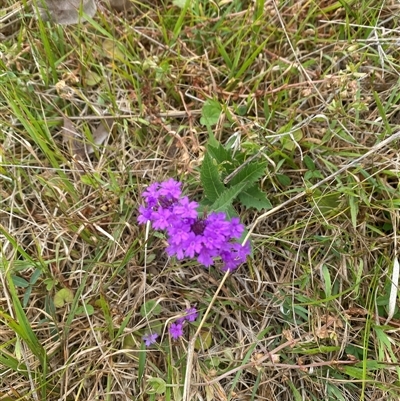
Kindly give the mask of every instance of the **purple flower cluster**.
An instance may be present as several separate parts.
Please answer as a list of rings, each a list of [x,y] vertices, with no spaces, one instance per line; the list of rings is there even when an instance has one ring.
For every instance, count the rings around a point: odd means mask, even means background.
[[[219,257],[223,261],[222,271],[233,270],[245,261],[251,250],[248,242],[243,246],[237,241],[245,229],[238,218],[228,220],[226,214],[222,212],[213,212],[205,217],[198,217],[198,203],[190,200],[187,196],[182,196],[181,183],[171,178],[164,182],[151,184],[142,194],[145,201],[145,206],[140,206],[138,222],[144,224],[150,221],[156,230],[166,230],[168,245],[166,250],[169,256],[175,256],[179,259],[188,258],[196,258],[198,262],[207,267],[214,263],[214,259]]]
[[[190,307],[192,308],[188,308],[185,312],[185,316],[180,318],[175,322],[171,324],[169,328],[169,332],[171,336],[173,339],[177,339],[183,335],[183,329],[185,321],[189,322],[193,322],[197,319],[198,313],[196,308],[194,307]]]

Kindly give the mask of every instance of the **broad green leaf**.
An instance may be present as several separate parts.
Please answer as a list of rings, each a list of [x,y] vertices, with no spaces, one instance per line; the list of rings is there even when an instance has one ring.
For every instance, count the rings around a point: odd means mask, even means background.
[[[49,291],[51,291],[58,283],[58,281],[52,278],[47,278],[43,281],[46,286],[46,290]]]
[[[340,193],[322,194],[319,190],[315,190],[313,194],[313,198],[315,203],[315,209],[323,215],[326,216],[340,206]]]
[[[195,341],[194,349],[197,351],[202,350],[200,351],[205,351],[210,348],[210,347],[212,343],[212,334],[211,329],[207,328],[208,329],[202,329],[199,334]]]
[[[239,199],[242,204],[247,208],[255,208],[259,211],[262,209],[271,209],[272,205],[266,196],[267,195],[263,192],[256,185],[249,188],[238,195]]]
[[[32,285],[34,285],[36,283],[42,272],[41,270],[36,268],[33,273],[30,279],[29,283]]]
[[[163,379],[154,377],[152,377],[147,380],[147,383],[149,387],[146,392],[148,394],[157,394],[159,395],[165,393],[166,389],[166,383]]]
[[[222,110],[222,108],[218,101],[212,99],[208,99],[204,104],[202,110],[202,115],[200,119],[200,123],[203,125],[209,126],[217,124],[219,120]]]
[[[241,182],[245,182],[249,185],[246,186],[249,187],[263,176],[265,175],[266,163],[262,162],[254,162],[247,165],[240,171],[230,180],[229,185],[235,185]]]
[[[226,189],[220,179],[218,169],[214,164],[213,160],[210,155],[206,151],[204,158],[201,168],[200,175],[201,182],[203,186],[206,197],[210,200],[214,202],[220,195]]]
[[[25,309],[28,304],[29,299],[33,288],[32,288],[31,284],[30,286],[26,288],[23,298],[23,306]]]
[[[358,368],[351,366],[344,366],[342,367],[343,373],[344,373],[348,375],[352,378],[360,380],[369,380],[373,381],[373,378],[369,375],[366,374],[362,368]]]
[[[237,196],[241,193],[248,184],[247,182],[240,182],[240,183],[233,186],[223,192],[213,204],[211,207],[211,210],[216,211],[226,211],[232,204],[232,203]]]
[[[86,72],[85,77],[85,82],[87,86],[94,86],[98,84],[102,81],[103,78],[98,74],[95,72],[90,70]]]
[[[85,305],[81,305],[76,308],[75,313],[78,315],[93,315],[94,311],[94,307],[91,304],[85,303]]]
[[[295,144],[303,138],[303,134],[301,130],[299,129],[293,132],[292,131],[292,135],[286,135],[281,137],[280,140],[283,148],[290,151],[293,151],[297,145]]]
[[[286,175],[282,174],[276,174],[276,177],[281,184],[285,186],[289,186],[291,183],[291,178]]]
[[[54,304],[57,308],[61,308],[62,307],[67,303],[71,303],[74,299],[74,294],[72,290],[67,288],[63,288],[56,293],[54,297]]]
[[[18,287],[26,288],[30,285],[29,284],[24,278],[18,276],[12,275],[11,278],[15,286]]]
[[[154,300],[149,300],[142,305],[140,311],[141,316],[144,317],[150,318],[152,315],[156,316],[161,314],[162,310],[161,306]]]
[[[303,161],[308,170],[310,170],[312,171],[316,169],[315,163],[314,162],[309,155],[305,155],[303,159]]]
[[[233,163],[233,160],[229,151],[224,148],[221,144],[217,144],[219,145],[216,147],[209,145],[207,147],[207,152],[212,158],[216,160],[216,161],[219,165],[226,162]]]

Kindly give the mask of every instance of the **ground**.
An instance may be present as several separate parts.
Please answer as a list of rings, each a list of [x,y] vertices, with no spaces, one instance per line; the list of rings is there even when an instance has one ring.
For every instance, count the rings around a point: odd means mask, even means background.
[[[400,400],[399,332],[397,239],[399,194],[399,4],[395,1],[232,0],[216,2],[204,0],[142,2],[131,0],[129,10],[114,9],[104,2],[99,2],[95,15],[70,26],[37,19],[31,3],[2,0],[0,15],[0,245],[0,400],[187,400],[297,400]],[[169,257],[166,250],[171,240],[165,232],[138,223],[139,207],[144,204],[143,193],[149,185],[172,178],[182,183],[183,194],[200,203],[203,218],[218,210],[240,218],[252,248],[246,262],[230,273],[222,272],[220,260],[206,269],[194,258]],[[183,335],[175,340],[168,329],[192,306],[199,312],[195,321],[185,323]],[[158,333],[155,343],[146,345],[143,336]]]

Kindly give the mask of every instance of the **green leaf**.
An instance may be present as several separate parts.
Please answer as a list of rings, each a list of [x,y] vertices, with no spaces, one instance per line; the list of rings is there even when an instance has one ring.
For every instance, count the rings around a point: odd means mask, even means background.
[[[200,123],[203,125],[209,126],[217,124],[219,120],[222,110],[222,108],[218,101],[212,99],[208,99],[204,104],[202,110],[202,115],[200,119]]]
[[[254,162],[247,165],[240,171],[235,175],[229,183],[230,186],[235,185],[241,182],[246,182],[248,187],[249,187],[263,176],[265,175],[266,163],[262,162]]]
[[[262,209],[271,209],[272,205],[266,196],[267,195],[263,192],[256,185],[247,189],[241,193],[238,196],[241,203],[247,208],[255,208],[259,211]]]
[[[303,161],[307,169],[311,171],[314,171],[316,168],[314,161],[312,160],[310,156],[306,155],[305,157],[304,155]]]
[[[30,285],[29,284],[24,278],[18,276],[12,275],[11,278],[15,286],[18,287],[26,288]]]
[[[213,202],[221,195],[225,189],[223,184],[220,179],[218,170],[216,166],[215,166],[211,157],[207,152],[204,157],[200,173],[200,179],[203,186],[206,197]]]
[[[94,314],[94,308],[91,304],[85,303],[85,305],[81,305],[76,308],[75,313],[78,315],[89,315],[89,316]]]
[[[207,152],[212,158],[216,160],[217,164],[222,164],[228,162],[233,164],[233,160],[229,151],[224,148],[221,144],[217,144],[219,145],[217,147],[209,145],[207,147]]]
[[[287,175],[281,174],[277,174],[276,177],[280,183],[284,186],[289,186],[291,183],[291,179]]]
[[[321,270],[321,271],[323,278],[325,289],[326,298],[328,298],[331,296],[331,292],[332,286],[331,278],[328,266],[325,264],[323,264]]]
[[[342,368],[343,372],[351,377],[351,378],[361,380],[369,380],[373,381],[373,378],[369,375],[365,374],[364,370],[362,368],[358,368],[350,366],[343,366]]]
[[[247,182],[241,182],[231,187],[223,192],[213,204],[211,207],[211,210],[216,211],[223,211],[225,212],[230,206],[231,208],[232,203],[237,196],[241,193],[248,184]]]
[[[140,311],[141,316],[144,318],[146,317],[149,318],[153,315],[156,316],[161,314],[162,310],[161,306],[154,300],[149,300],[142,305]]]
[[[30,279],[29,283],[32,285],[34,285],[36,283],[42,272],[40,269],[35,269]]]
[[[288,151],[293,151],[297,145],[298,142],[303,138],[303,134],[301,130],[299,129],[293,132],[292,131],[292,135],[286,135],[281,137],[280,139],[283,149],[290,150]]]
[[[212,343],[212,332],[210,328],[205,328],[207,329],[202,329],[199,334],[195,341],[194,349],[197,351],[202,350],[200,351],[205,351],[211,347]]]
[[[45,369],[47,365],[47,357],[46,352],[39,341],[31,327],[29,320],[26,315],[19,300],[14,284],[9,274],[7,274],[7,281],[12,300],[15,315],[18,320],[18,322],[4,312],[0,308],[0,319],[6,320],[6,324],[26,342],[29,348],[35,356],[37,356],[43,368]]]
[[[23,298],[23,306],[25,309],[28,303],[29,299],[29,298],[31,294],[32,290],[32,286],[30,284],[30,286],[26,288]]]
[[[160,394],[158,395],[165,393],[166,389],[166,382],[162,379],[160,378],[150,377],[147,382],[149,387],[146,392],[148,394]]]
[[[74,299],[74,294],[72,290],[67,288],[63,288],[56,293],[54,297],[54,304],[57,308],[61,308],[62,307],[67,303],[71,303]]]
[[[46,290],[48,291],[51,291],[54,287],[54,286],[58,284],[58,281],[52,278],[47,278],[44,280],[43,281],[46,286]]]

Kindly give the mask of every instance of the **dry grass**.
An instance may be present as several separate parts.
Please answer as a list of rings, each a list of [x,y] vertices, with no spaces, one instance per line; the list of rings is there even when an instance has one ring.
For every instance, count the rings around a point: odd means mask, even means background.
[[[241,149],[246,159],[259,151],[269,164],[261,185],[274,207],[289,202],[260,219],[263,212],[236,206],[242,220],[252,230],[253,257],[223,283],[201,333],[212,335],[212,343],[197,345],[191,365],[190,400],[399,400],[399,337],[400,315],[397,310],[388,322],[393,261],[397,252],[399,165],[397,139],[379,146],[399,129],[398,4],[393,1],[251,1],[212,2],[197,0],[184,16],[173,3],[134,3],[130,14],[117,14],[102,6],[92,23],[64,27],[38,22],[26,12],[10,15],[11,8],[0,14],[4,39],[0,46],[0,158],[0,229],[2,266],[0,272],[0,400],[182,400],[189,339],[197,326],[192,327],[181,341],[172,341],[164,327],[190,305],[197,305],[202,315],[213,298],[223,275],[217,268],[208,270],[189,261],[169,260],[164,252],[165,241],[135,223],[142,190],[150,183],[172,177],[183,180],[186,192],[201,200],[200,168],[209,134],[200,120],[205,99],[217,100],[224,110],[212,133],[223,144],[235,131],[241,134]],[[78,154],[64,138],[63,125],[66,115],[87,142],[104,119],[112,115],[114,124],[106,141],[91,154]],[[141,338],[155,323],[164,329],[158,345],[146,349]],[[54,295],[62,288],[71,290],[75,298],[61,307],[54,307]],[[142,316],[141,307],[151,299],[161,306],[161,314]],[[155,378],[167,384],[157,395]],[[350,163],[372,149],[371,154],[356,164]],[[40,360],[40,343],[47,357]],[[318,186],[329,175],[332,179]]]

